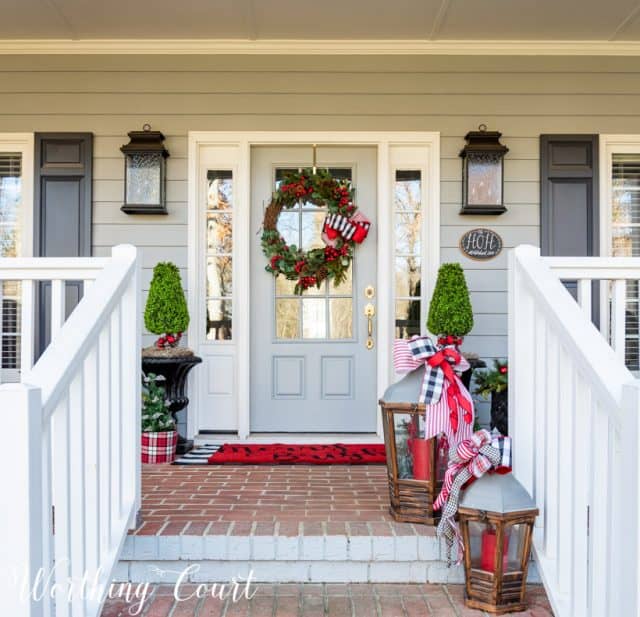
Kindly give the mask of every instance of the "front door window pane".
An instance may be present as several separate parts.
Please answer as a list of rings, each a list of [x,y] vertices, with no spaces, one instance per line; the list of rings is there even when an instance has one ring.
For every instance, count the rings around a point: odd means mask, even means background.
[[[337,287],[325,280],[319,288],[313,287],[306,289],[302,298],[294,295],[295,281],[289,281],[280,276],[274,281],[275,305],[275,339],[312,341],[323,340],[348,340],[354,338],[353,291],[353,282],[352,265],[348,271],[346,279]],[[310,203],[302,203],[281,213],[278,222],[278,230],[288,244],[298,246],[307,251],[314,248],[321,248],[325,246],[321,237],[326,210]],[[333,168],[329,170],[334,178],[351,180],[352,170],[348,168]],[[276,187],[288,172],[295,171],[290,169],[276,169]]]

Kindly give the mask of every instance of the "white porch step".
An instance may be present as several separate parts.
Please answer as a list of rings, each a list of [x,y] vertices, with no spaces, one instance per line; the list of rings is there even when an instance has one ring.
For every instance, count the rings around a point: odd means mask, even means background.
[[[234,577],[247,577],[251,571],[255,582],[328,583],[381,583],[385,582],[412,583],[462,583],[465,575],[461,566],[446,567],[444,547],[434,535],[413,534],[382,536],[352,536],[342,535],[294,536],[254,535],[242,536],[222,535],[200,536],[128,536],[115,575],[117,582],[174,583],[181,575],[183,582],[228,582]],[[540,581],[533,566],[528,579],[533,582]]]

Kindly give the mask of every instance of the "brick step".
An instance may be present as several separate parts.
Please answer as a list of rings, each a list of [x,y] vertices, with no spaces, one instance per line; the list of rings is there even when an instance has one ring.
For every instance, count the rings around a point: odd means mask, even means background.
[[[184,582],[226,582],[237,576],[246,578],[251,570],[253,581],[265,583],[387,583],[393,582],[416,583],[460,583],[465,579],[461,566],[446,567],[444,544],[437,540],[434,528],[409,525],[395,526],[389,525],[390,535],[359,535],[337,534],[305,535],[302,531],[297,535],[234,535],[230,533],[222,535],[132,535],[127,537],[115,575],[117,581],[172,583],[191,565]],[[533,583],[539,580],[533,567],[529,578]],[[402,528],[398,533],[393,527]]]

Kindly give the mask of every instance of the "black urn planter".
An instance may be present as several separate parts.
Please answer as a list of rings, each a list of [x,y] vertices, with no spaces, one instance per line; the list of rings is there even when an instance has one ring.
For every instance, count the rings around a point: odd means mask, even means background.
[[[486,363],[482,360],[478,358],[473,357],[471,358],[467,358],[468,363],[469,361],[470,368],[465,371],[461,374],[460,378],[466,389],[469,390],[473,371],[479,368],[486,368]]]
[[[504,390],[500,392],[492,392],[491,397],[491,407],[490,411],[491,415],[491,429],[496,428],[503,435],[508,435],[508,390]]]
[[[176,414],[188,405],[189,400],[185,393],[188,374],[194,366],[202,362],[200,357],[192,355],[190,356],[162,357],[142,357],[142,369],[145,374],[150,373],[164,376],[166,380],[164,385],[169,405],[169,410],[172,414],[177,425]],[[176,454],[183,454],[193,449],[193,440],[187,439],[179,433]]]

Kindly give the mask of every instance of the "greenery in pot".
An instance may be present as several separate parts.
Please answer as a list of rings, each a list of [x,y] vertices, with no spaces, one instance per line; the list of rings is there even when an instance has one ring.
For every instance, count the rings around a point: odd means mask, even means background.
[[[429,331],[440,338],[453,337],[461,338],[470,332],[473,327],[473,313],[468,290],[463,270],[459,263],[445,263],[440,266],[434,292],[430,303],[427,324]]]
[[[477,371],[475,377],[476,386],[474,392],[486,399],[491,398],[491,429],[496,428],[502,435],[508,435],[508,398],[507,394],[508,384],[508,366],[506,361],[502,361],[495,359],[493,370]]]
[[[494,362],[494,368],[490,370],[477,371],[475,374],[475,388],[474,393],[480,395],[486,400],[494,393],[499,393],[507,390],[508,384],[508,366],[506,361],[501,361],[496,359]]]
[[[168,349],[175,348],[189,324],[189,314],[178,268],[175,264],[168,262],[160,262],[155,266],[145,309],[144,317],[145,327],[149,332],[160,335],[154,346],[158,349]]]
[[[175,430],[175,422],[172,415],[168,409],[169,403],[166,398],[166,389],[157,382],[165,381],[164,376],[150,373],[143,377],[143,381],[144,385],[142,395],[142,432],[146,433],[151,432],[163,432]]]

